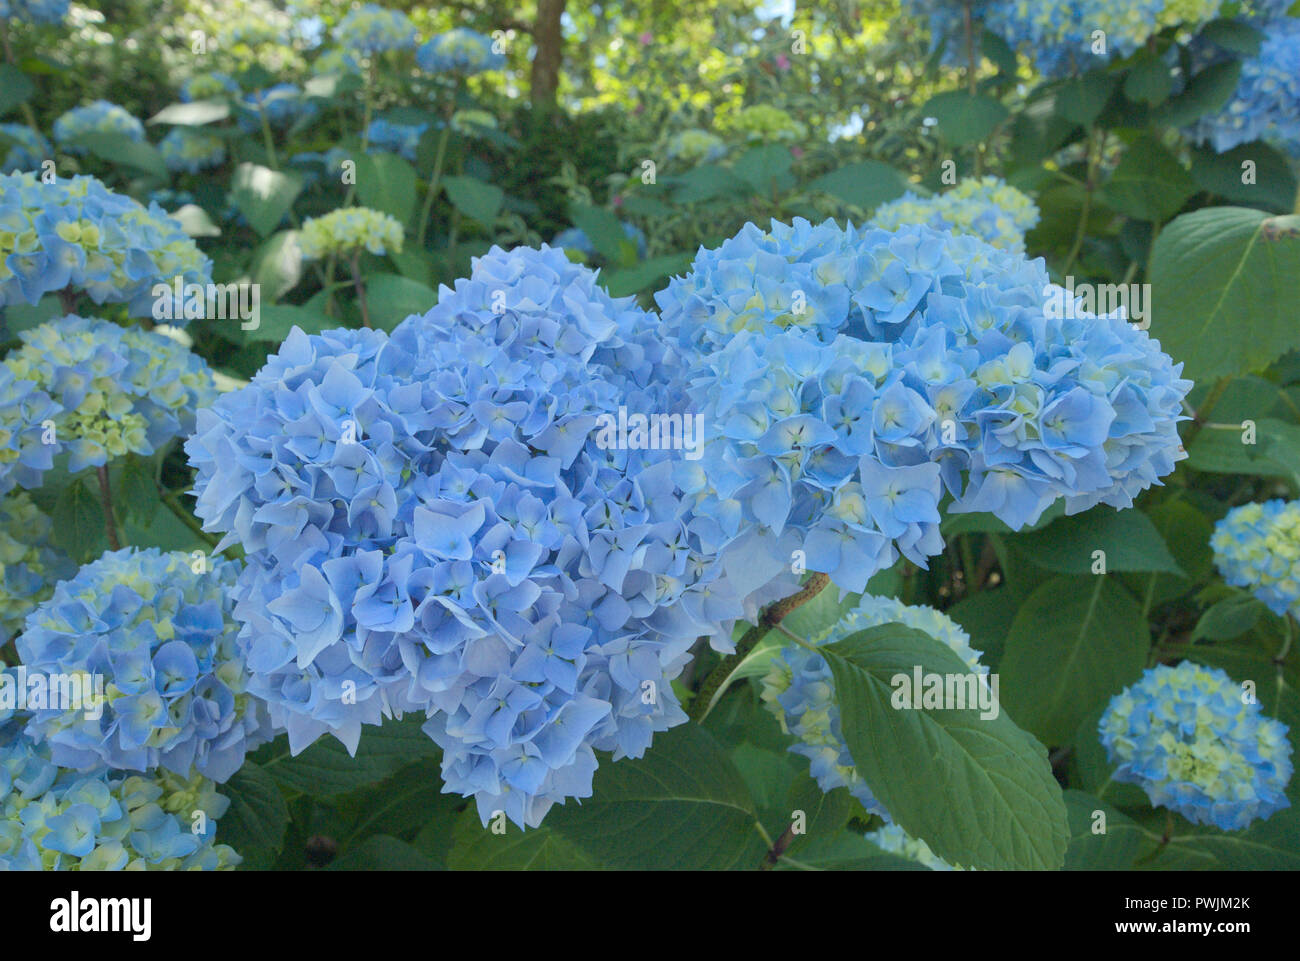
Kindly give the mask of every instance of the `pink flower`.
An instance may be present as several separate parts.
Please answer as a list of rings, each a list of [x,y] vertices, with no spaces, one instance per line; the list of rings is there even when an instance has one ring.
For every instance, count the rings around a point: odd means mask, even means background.
[[[775,60],[776,67],[781,70],[787,70],[790,68],[791,62],[789,58],[783,53],[777,56]]]
[[[647,46],[653,42],[654,37],[652,33],[648,31],[645,31],[639,37],[639,41],[642,46]]]
[[[795,159],[799,159],[803,156],[804,152],[802,148],[798,146],[792,146],[790,149],[791,154]]]
[[[621,195],[617,195],[612,198],[612,203],[615,208],[621,207],[623,203],[623,198]]]

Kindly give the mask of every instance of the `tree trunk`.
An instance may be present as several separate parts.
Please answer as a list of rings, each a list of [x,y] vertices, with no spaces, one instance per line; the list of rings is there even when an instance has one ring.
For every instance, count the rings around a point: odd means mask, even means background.
[[[536,50],[532,64],[531,79],[531,100],[535,107],[550,108],[556,106],[559,77],[563,58],[563,39],[561,27],[561,19],[564,12],[566,0],[538,0],[536,20],[533,31]]]

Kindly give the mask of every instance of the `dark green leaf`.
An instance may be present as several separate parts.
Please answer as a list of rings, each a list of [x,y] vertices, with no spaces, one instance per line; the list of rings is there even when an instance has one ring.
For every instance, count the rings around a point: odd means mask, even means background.
[[[441,870],[438,865],[410,845],[393,837],[381,834],[371,836],[359,845],[351,849],[329,864],[327,871],[369,871],[382,870],[405,871],[426,871]]]
[[[1002,704],[1017,722],[1051,746],[1067,745],[1085,714],[1138,678],[1145,665],[1150,642],[1148,629],[1141,611],[1129,594],[1106,575],[1058,577],[1037,587],[1020,608],[1012,624],[1000,668]]]
[[[1017,543],[1034,563],[1045,569],[1065,574],[1084,574],[1092,572],[1099,561],[1104,561],[1103,573],[1121,571],[1152,571],[1178,574],[1182,572],[1150,519],[1139,510],[1118,511],[1101,506],[1082,514],[1062,517],[1040,530],[1019,536]],[[1105,552],[1102,559],[1093,558],[1096,551]]]
[[[504,198],[504,192],[497,186],[466,176],[451,176],[443,179],[443,185],[450,201],[463,214],[485,226],[491,227],[495,220]]]
[[[893,167],[877,161],[868,160],[847,165],[815,179],[807,184],[807,189],[823,191],[865,211],[873,210],[882,204],[895,199],[912,187],[905,175]]]
[[[234,848],[244,859],[242,868],[254,870],[264,869],[272,865],[282,848],[290,815],[276,782],[254,762],[246,761],[242,768],[221,788],[221,793],[230,799],[230,806],[217,825],[217,840]]]
[[[52,511],[53,533],[55,544],[75,560],[84,562],[96,557],[108,548],[104,514],[99,494],[90,490],[93,480],[70,483],[61,493]]]
[[[756,811],[740,776],[711,734],[692,723],[656,735],[653,747],[642,758],[611,763],[604,759],[595,775],[592,798],[551,809],[545,824],[604,864],[621,869],[723,869],[741,866],[755,836]]]
[[[972,94],[966,91],[948,91],[932,97],[921,109],[922,116],[936,118],[939,135],[949,143],[956,146],[985,141],[1009,115],[1007,108],[999,101],[983,94]]]
[[[270,168],[250,163],[241,163],[236,169],[232,182],[231,195],[233,201],[256,232],[265,237],[274,231],[285,217],[302,188],[302,180],[298,175],[279,172]]]
[[[935,709],[894,708],[897,677],[912,678],[917,668],[925,675],[968,677],[971,671],[951,649],[927,635],[895,624],[864,631],[818,649],[830,665],[841,716],[843,736],[859,773],[894,820],[906,833],[926,841],[937,855],[947,861],[980,868],[1056,869],[1062,864],[1068,839],[1065,807],[1042,745],[1016,726],[1004,712],[985,718],[978,707]]]
[[[406,160],[392,154],[379,152],[360,154],[356,161],[356,186],[361,205],[389,214],[404,225],[410,222],[417,206],[416,171]]]
[[[164,108],[148,120],[148,124],[166,124],[182,126],[199,126],[220,121],[226,119],[230,113],[229,103],[223,99],[213,99],[171,104]]]
[[[409,278],[395,274],[372,274],[365,278],[365,287],[371,322],[376,328],[390,331],[412,314],[424,315],[437,303],[437,294],[427,286]]]
[[[1161,232],[1154,246],[1151,280],[1153,317],[1151,333],[1176,360],[1185,361],[1184,376],[1197,380],[1262,369],[1288,350],[1300,346],[1300,326],[1294,322],[1295,283],[1300,274],[1300,216],[1270,217],[1260,211],[1233,206],[1200,209],[1177,218]]]

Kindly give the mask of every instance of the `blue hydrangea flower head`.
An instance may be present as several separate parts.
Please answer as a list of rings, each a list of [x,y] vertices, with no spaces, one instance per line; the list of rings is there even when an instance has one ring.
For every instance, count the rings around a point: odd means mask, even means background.
[[[212,375],[204,360],[162,334],[137,328],[123,328],[108,321],[69,315],[21,332],[22,346],[5,358],[3,365],[20,382],[30,382],[49,394],[61,410],[50,415],[58,448],[70,452],[69,468],[72,472],[103,465],[130,452],[149,455],[171,438],[188,435],[194,428],[196,409],[211,402],[217,395]]]
[[[891,821],[890,815],[876,799],[854,765],[840,727],[840,715],[829,665],[823,657],[800,646],[790,645],[779,652],[763,682],[762,698],[784,729],[796,739],[789,750],[810,760],[810,773],[825,792],[844,786],[869,811]],[[889,624],[901,624],[925,633],[952,649],[978,678],[987,675],[988,669],[979,662],[980,652],[970,648],[969,636],[947,616],[927,606],[909,606],[894,598],[864,595],[858,606],[818,636],[807,639],[814,646],[840,641],[863,630]]]
[[[388,9],[373,3],[367,3],[348,12],[334,29],[334,38],[343,48],[366,56],[395,50],[414,49],[417,40],[415,27],[403,11]]]
[[[1217,152],[1224,152],[1241,144],[1262,140],[1276,144],[1293,157],[1300,157],[1300,18],[1283,17],[1267,23],[1259,53],[1244,60],[1236,91],[1226,105],[1217,113],[1200,118],[1189,132],[1194,140],[1207,143]]]
[[[893,231],[905,224],[926,224],[937,229],[976,236],[998,248],[1022,253],[1025,248],[1025,235],[1039,220],[1039,209],[1028,196],[995,177],[967,178],[945,193],[923,198],[909,191],[903,197],[880,206],[869,225]]]
[[[4,174],[23,171],[28,172],[37,172],[45,160],[52,158],[53,148],[44,137],[24,124],[4,123],[0,125],[0,136],[11,142],[0,166],[0,174]]]
[[[56,24],[62,22],[66,15],[70,5],[68,0],[0,0],[0,20],[9,20],[24,21],[36,24]]]
[[[243,860],[230,846],[216,843],[217,821],[229,808],[229,800],[216,792],[213,782],[201,777],[183,778],[164,772],[140,774],[99,767],[86,771],[69,770],[52,763],[45,745],[36,744],[11,724],[0,726],[0,870],[232,870]]]
[[[686,489],[697,491],[722,526],[717,551],[740,550],[756,578],[752,557],[790,558],[787,529],[805,549],[812,570],[859,572],[840,586],[857,592],[872,572],[895,558],[888,541],[919,564],[942,547],[936,531],[939,482],[955,500],[951,510],[991,512],[1016,529],[1033,522],[1059,497],[1071,514],[1102,502],[1123,509],[1185,456],[1175,430],[1190,383],[1157,343],[1117,312],[1100,318],[1086,312],[1082,301],[1049,284],[1044,264],[969,236],[912,224],[889,230],[797,221],[763,231],[751,224],[715,250],[700,250],[688,274],[657,294],[665,335],[690,357],[689,396],[710,422],[723,425]]]
[[[1163,664],[1145,671],[1141,679],[1113,698],[1100,720],[1099,732],[1110,762],[1119,764],[1113,779],[1141,786],[1154,806],[1169,808],[1196,824],[1211,824],[1223,830],[1239,830],[1290,805],[1284,791],[1293,771],[1287,726],[1262,714],[1260,705],[1223,671],[1184,661],[1174,668]]]
[[[375,119],[370,125],[367,132],[367,138],[372,148],[396,153],[412,163],[416,160],[420,138],[429,127],[428,123],[414,124],[393,123],[383,119]]]
[[[303,258],[308,260],[319,259],[334,254],[350,255],[363,249],[377,256],[401,252],[404,239],[404,231],[400,222],[390,215],[366,207],[348,207],[337,209],[319,217],[309,219],[303,223],[299,241]]]
[[[902,7],[905,13],[927,22],[931,35],[930,48],[931,53],[943,46],[942,62],[947,66],[960,65],[967,63],[965,4],[956,0],[903,0]],[[996,4],[999,0],[976,0],[970,5],[973,35],[974,53],[979,56],[983,21],[988,8]]]
[[[54,141],[67,152],[75,154],[85,154],[88,148],[80,141],[87,136],[109,134],[123,135],[135,142],[144,142],[145,136],[143,124],[122,107],[100,99],[88,105],[71,109],[56,119],[53,128]]]
[[[248,692],[248,672],[236,643],[237,627],[230,618],[231,596],[239,565],[222,559],[192,558],[184,553],[129,549],[108,553],[56,587],[52,599],[35,608],[16,644],[25,668],[50,674],[102,676],[105,701],[93,707],[57,705],[33,711],[25,732],[48,748],[53,763],[80,771],[100,766],[138,772],[160,767],[187,778],[197,773],[223,783],[242,766],[246,753],[271,737],[265,706]]]
[[[88,294],[95,303],[124,303],[133,316],[150,316],[155,306],[155,285],[206,284],[211,281],[211,262],[185,233],[181,224],[155,203],[146,208],[129,197],[112,192],[94,177],[78,176],[45,183],[33,173],[0,174],[0,306],[22,302],[34,306],[44,295],[68,289]]]
[[[53,546],[51,539],[52,521],[24,493],[17,491],[0,498],[0,645],[10,641],[21,631],[27,615],[39,604],[51,596],[56,582],[72,576],[76,569],[70,560]]]
[[[504,55],[494,52],[492,39],[468,28],[455,28],[428,41],[417,49],[416,58],[419,67],[429,73],[457,73],[466,76],[486,71],[502,69],[505,64]]]
[[[1216,566],[1229,584],[1246,589],[1278,615],[1300,618],[1300,502],[1274,499],[1261,503],[1248,503],[1232,509],[1216,525],[1210,541]]]
[[[1055,77],[1078,73],[1106,63],[1114,56],[1127,56],[1141,46],[1156,29],[1156,21],[1165,5],[1165,0],[1135,0],[1128,2],[1105,0],[993,0],[985,7],[984,24],[989,30],[1029,57],[1044,76]],[[1094,47],[1095,31],[1102,31],[1105,39],[1104,52]]]
[[[329,732],[354,748],[362,726],[408,709],[427,713],[426,732],[442,746],[445,790],[474,797],[484,819],[500,809],[519,824],[537,825],[553,803],[589,795],[598,750],[641,757],[654,733],[686,720],[670,687],[698,636],[724,637],[746,608],[702,561],[692,521],[672,481],[673,449],[604,442],[601,415],[676,410],[667,386],[675,357],[632,298],[611,299],[589,269],[571,263],[559,248],[491,250],[425,314],[409,317],[392,333],[340,330],[312,337],[295,331],[247,388],[225,396],[203,412],[187,450],[197,470],[197,511],[207,527],[244,546],[249,564],[234,593],[253,682],[296,751]]]
[[[33,380],[17,376],[8,364],[0,362],[0,494],[11,492],[16,485],[30,489],[40,487],[45,472],[52,469],[54,455],[59,451],[56,419],[64,410]]]
[[[198,128],[176,126],[158,143],[158,148],[168,169],[176,172],[197,173],[201,170],[217,166],[224,162],[226,155],[225,141],[219,136]]]

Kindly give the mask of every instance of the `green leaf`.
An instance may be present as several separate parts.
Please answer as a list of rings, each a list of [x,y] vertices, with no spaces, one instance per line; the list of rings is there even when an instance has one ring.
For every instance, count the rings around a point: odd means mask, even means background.
[[[1182,93],[1168,100],[1153,112],[1153,119],[1166,127],[1181,127],[1186,126],[1202,116],[1216,112],[1226,105],[1237,88],[1241,70],[1241,61],[1229,60],[1206,68],[1192,77]]]
[[[863,631],[817,649],[830,665],[840,712],[843,736],[858,771],[883,806],[906,833],[925,840],[938,856],[952,863],[981,868],[1055,869],[1062,865],[1068,838],[1065,807],[1042,745],[1017,727],[1003,711],[985,720],[977,708],[919,709],[894,708],[895,677],[911,678],[918,667],[926,675],[970,676],[970,669],[949,647],[923,633],[894,624]]]
[[[1172,154],[1152,137],[1143,137],[1128,146],[1110,179],[1102,189],[1103,198],[1110,207],[1127,216],[1146,221],[1163,222],[1179,210],[1196,189],[1191,177]]]
[[[523,831],[502,817],[495,822],[504,833],[495,833],[492,821],[487,827],[482,824],[475,805],[471,805],[457,821],[453,830],[452,846],[448,854],[448,867],[452,870],[586,870],[599,869],[600,865],[550,827],[548,823]]]
[[[1002,705],[1023,727],[1051,746],[1067,745],[1085,714],[1138,678],[1145,665],[1151,639],[1140,609],[1127,592],[1105,575],[1057,577],[1037,587],[1019,609],[1013,621],[1000,667]]]
[[[1078,78],[1071,79],[1062,84],[1054,100],[1057,113],[1065,119],[1081,126],[1088,127],[1098,118],[1118,86],[1120,80],[1117,76],[1093,70]]]
[[[745,185],[729,167],[713,164],[707,164],[696,167],[685,173],[671,178],[674,187],[673,200],[677,203],[692,203],[711,199],[723,195],[740,193]],[[669,178],[664,178],[665,182],[669,182]]]
[[[607,209],[583,205],[574,205],[570,211],[571,221],[585,233],[593,248],[609,263],[619,263],[621,259],[621,246],[626,237],[622,224],[614,214]]]
[[[290,756],[284,739],[277,739],[275,753],[260,762],[282,787],[317,798],[330,798],[380,781],[416,760],[437,756],[438,748],[421,729],[421,718],[413,716],[400,721],[389,720],[379,727],[365,727],[354,758],[336,738],[328,736],[322,738],[296,756]]]
[[[295,326],[301,328],[306,334],[316,334],[339,326],[339,322],[310,307],[287,305],[269,305],[260,307],[257,327],[242,332],[248,341],[279,344],[284,341]]]
[[[904,174],[893,167],[877,161],[868,160],[847,165],[817,178],[806,185],[806,189],[823,191],[865,211],[873,210],[882,204],[896,199],[912,187]]]
[[[223,232],[212,220],[204,209],[194,204],[185,204],[176,210],[170,212],[170,216],[180,222],[183,230],[191,238],[218,236]]]
[[[148,124],[167,124],[181,126],[200,126],[226,119],[230,113],[230,105],[225,99],[212,99],[180,103],[175,103],[165,107],[147,121]]]
[[[1287,214],[1292,211],[1297,192],[1297,178],[1284,155],[1269,145],[1258,141],[1239,145],[1226,152],[1218,153],[1208,146],[1191,150],[1191,175],[1197,186],[1231,203],[1260,208],[1275,213]]]
[[[1092,572],[1094,565],[1094,551],[1104,551],[1104,572],[1129,571],[1183,573],[1148,516],[1136,509],[1121,511],[1100,507],[1086,513],[1060,518],[1041,530],[1019,536],[1016,543],[1035,564],[1047,570],[1068,574],[1084,574]]]
[[[788,189],[794,182],[790,172],[793,162],[793,158],[789,147],[779,144],[770,144],[749,149],[732,163],[735,174],[761,194],[771,194],[775,191]]]
[[[649,259],[633,267],[602,272],[601,281],[612,296],[619,297],[656,289],[662,279],[687,271],[693,259],[693,255],[686,253],[677,253]]]
[[[945,610],[946,614],[968,633],[972,647],[982,652],[981,662],[989,666],[991,670],[998,670],[1017,605],[1010,586],[1002,586],[992,589],[983,589],[963,599]]]
[[[1300,216],[1271,217],[1257,210],[1237,207],[1205,208],[1179,216],[1161,232],[1154,245],[1152,273],[1152,334],[1175,359],[1185,361],[1184,376],[1196,380],[1263,369],[1288,350],[1300,346],[1300,326],[1294,322],[1295,288],[1300,275]]]
[[[437,293],[423,284],[404,276],[384,273],[369,275],[364,281],[371,322],[376,328],[391,331],[411,314],[424,315],[437,303]]]
[[[1015,52],[1003,37],[985,28],[981,33],[978,42],[978,48],[998,69],[1000,73],[1013,77],[1017,71],[1017,60]]]
[[[329,833],[344,839],[348,848],[366,838],[378,834],[408,839],[417,834],[426,823],[437,821],[444,822],[449,829],[451,819],[465,804],[465,800],[457,795],[443,792],[444,785],[441,773],[441,753],[403,767],[382,781],[330,799],[329,805],[334,808],[339,820]]]
[[[483,225],[489,227],[493,224],[504,200],[504,193],[500,188],[468,176],[451,176],[444,178],[442,182],[450,201],[460,212]]]
[[[180,551],[188,554],[198,550],[207,554],[211,549],[211,545],[177,517],[170,509],[157,511],[152,518],[140,519],[130,513],[124,518],[120,528],[124,542],[138,549],[156,547],[164,551]]]
[[[973,94],[967,91],[948,91],[932,97],[921,109],[921,116],[936,118],[939,135],[949,143],[956,146],[985,141],[1009,115],[1009,110],[999,101],[984,94]]]
[[[712,735],[692,723],[656,735],[653,747],[641,758],[602,763],[595,775],[592,798],[551,809],[545,824],[600,862],[614,868],[650,870],[675,869],[725,869],[737,866],[752,849],[757,814],[741,777]]]
[[[434,871],[442,868],[412,846],[396,838],[381,834],[370,837],[329,864],[326,870],[335,871],[369,871],[382,870],[405,871]]]
[[[277,301],[297,285],[302,278],[303,264],[299,232],[295,230],[284,230],[274,234],[261,245],[255,254],[251,271],[253,282],[260,285],[259,302],[265,300],[268,304]]]
[[[22,302],[7,304],[3,309],[4,328],[11,335],[36,327],[52,319],[64,316],[66,311],[56,294],[47,294],[34,305]]]
[[[1201,38],[1212,42],[1230,52],[1236,53],[1244,57],[1255,57],[1259,52],[1263,38],[1260,32],[1248,24],[1237,20],[1219,19],[1207,23],[1200,31]]]
[[[1175,833],[1157,857],[1143,867],[1160,870],[1192,870],[1241,871],[1281,870],[1294,871],[1300,869],[1300,811],[1293,807],[1274,814],[1266,820],[1257,822],[1243,831],[1225,832],[1204,828],[1191,828]],[[1148,832],[1153,838],[1158,839],[1154,832]]]
[[[108,544],[103,509],[99,495],[89,487],[95,480],[84,480],[71,483],[60,493],[51,515],[54,541],[57,546],[75,560],[84,562],[96,557],[108,548]]]
[[[1150,512],[1151,521],[1173,555],[1180,561],[1186,573],[1174,575],[1157,572],[1141,575],[1129,575],[1125,580],[1148,612],[1155,606],[1180,596],[1188,591],[1193,583],[1200,583],[1211,575],[1213,564],[1209,542],[1213,526],[1207,517],[1189,504],[1178,500],[1171,500],[1160,504]]]
[[[147,522],[153,518],[160,506],[159,491],[156,482],[156,469],[153,459],[131,453],[119,460],[120,466],[114,488],[114,503],[125,513],[143,522]]]
[[[403,224],[409,223],[416,209],[417,187],[417,177],[415,169],[403,158],[389,153],[373,152],[360,155],[356,160],[356,186],[361,205],[389,214]]]
[[[1250,436],[1246,428],[1230,430],[1210,427],[1200,431],[1189,448],[1188,465],[1197,470],[1215,473],[1295,477],[1300,466],[1300,459],[1294,451],[1300,440],[1300,427],[1272,418],[1260,418],[1254,426],[1254,443],[1245,443]]]
[[[275,230],[289,211],[302,188],[302,180],[297,174],[287,174],[262,166],[250,163],[240,163],[236,169],[232,180],[231,195],[233,201],[256,232],[265,237]]]
[[[1130,70],[1124,80],[1124,94],[1131,100],[1148,104],[1153,106],[1164,101],[1172,91],[1174,80],[1173,75],[1168,65],[1159,57],[1152,53],[1139,58]]]
[[[941,532],[945,538],[968,533],[986,533],[1010,535],[1016,533],[1004,522],[991,513],[945,513],[941,521]],[[1019,529],[1020,534],[1035,531],[1045,527],[1064,515],[1065,504],[1063,500],[1057,500],[1047,507],[1036,522]]]
[[[1150,848],[1150,839],[1139,825],[1116,808],[1093,796],[1077,790],[1066,790],[1064,794],[1070,824],[1071,838],[1065,861],[1065,870],[1126,870],[1132,868],[1136,860]]]
[[[35,91],[34,85],[22,70],[11,64],[0,64],[0,116],[7,114],[30,99]]]
[[[811,838],[798,852],[778,863],[778,870],[803,869],[841,871],[929,871],[927,867],[917,862],[885,851],[865,838],[862,834],[848,830],[842,830],[833,835]]]
[[[1191,639],[1193,643],[1200,639],[1227,640],[1241,636],[1257,624],[1267,609],[1261,601],[1246,593],[1234,593],[1213,604],[1199,619]]]
[[[133,141],[125,134],[87,134],[78,140],[79,145],[86,147],[92,154],[112,164],[125,166],[165,180],[169,175],[165,162],[157,148],[146,142]]]
[[[221,789],[221,793],[230,799],[230,807],[217,824],[217,840],[234,848],[245,859],[241,867],[252,870],[266,869],[273,863],[283,847],[285,831],[289,821],[289,813],[276,782],[254,762],[246,761],[243,766]]]

